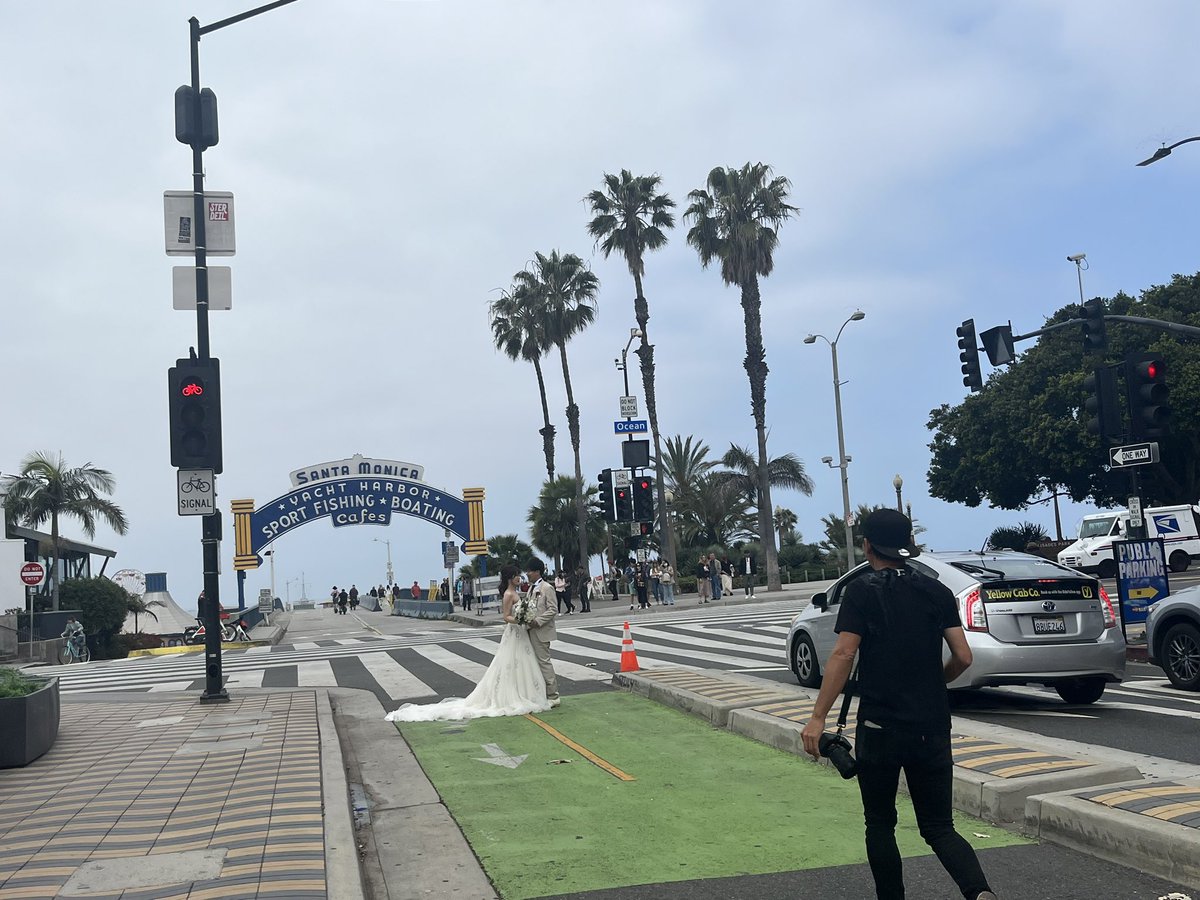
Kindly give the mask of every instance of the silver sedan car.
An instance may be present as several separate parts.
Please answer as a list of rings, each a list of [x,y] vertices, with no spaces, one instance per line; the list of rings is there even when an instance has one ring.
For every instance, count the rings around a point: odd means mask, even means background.
[[[1097,579],[1033,555],[1007,551],[924,552],[907,565],[945,584],[957,598],[959,613],[974,660],[970,668],[948,686],[952,689],[971,689],[989,686],[1039,684],[1053,686],[1065,702],[1077,705],[1098,701],[1108,683],[1119,683],[1125,674],[1126,648],[1114,607]],[[871,572],[864,564],[841,578],[794,618],[787,639],[788,664],[802,685],[814,687],[820,684],[822,662],[828,659],[836,640],[834,628],[845,588],[850,582]]]
[[[1149,658],[1151,662],[1161,666],[1174,686],[1185,690],[1200,691],[1200,585],[1179,591],[1152,605],[1148,614],[1146,635]]]

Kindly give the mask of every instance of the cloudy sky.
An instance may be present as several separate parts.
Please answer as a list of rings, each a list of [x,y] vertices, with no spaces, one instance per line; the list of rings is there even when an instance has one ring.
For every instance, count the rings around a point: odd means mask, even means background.
[[[620,463],[612,425],[622,384],[613,364],[633,324],[632,283],[623,265],[594,251],[581,198],[609,171],[657,172],[680,205],[712,167],[763,160],[792,181],[799,217],[783,226],[774,274],[762,284],[771,454],[797,453],[817,484],[812,498],[782,492],[774,500],[795,510],[804,539],[820,539],[820,517],[841,508],[839,478],[819,460],[837,453],[829,347],[801,343],[809,331],[832,335],[857,307],[867,318],[847,326],[839,347],[852,502],[891,503],[896,473],[932,547],[978,546],[992,528],[1027,518],[1054,527],[1045,504],[1025,513],[956,507],[927,497],[928,410],[962,398],[954,329],[963,318],[1030,331],[1079,292],[1068,254],[1087,252],[1086,295],[1134,292],[1198,268],[1192,210],[1200,176],[1200,150],[1189,147],[1145,170],[1133,166],[1160,145],[1200,131],[1191,106],[1200,89],[1194,52],[1200,9],[1194,2],[755,2],[428,2],[304,0],[205,37],[200,75],[219,97],[221,143],[206,154],[207,188],[236,194],[237,244],[233,267],[233,311],[212,313],[212,352],[222,360],[225,469],[218,499],[264,502],[288,491],[290,470],[359,453],[425,465],[427,481],[450,492],[483,485],[488,533],[521,531],[544,474],[534,371],[493,351],[485,306],[537,250],[575,251],[591,261],[602,282],[597,323],[569,347],[583,425],[583,472]],[[172,94],[188,77],[187,17],[210,23],[248,8],[238,2],[6,2],[0,5],[0,140],[3,402],[0,471],[13,472],[29,450],[46,449],[111,469],[132,528],[122,539],[102,529],[96,542],[118,549],[117,566],[168,572],[173,595],[187,606],[201,587],[199,521],[177,517],[167,438],[165,370],[195,342],[195,317],[171,305],[171,259],[164,255],[162,191],[190,189],[190,150],[174,140]],[[700,437],[716,451],[753,442],[739,297],[685,245],[682,228],[646,263],[663,432]],[[441,530],[401,516],[387,530],[314,523],[278,542],[277,594],[324,596],[333,583],[382,581],[389,539],[397,580],[439,578]],[[570,469],[561,376],[548,365],[562,471]],[[233,597],[232,540],[223,544],[223,598]],[[266,569],[247,579],[249,597],[268,584]],[[1084,510],[1064,509],[1069,526]]]

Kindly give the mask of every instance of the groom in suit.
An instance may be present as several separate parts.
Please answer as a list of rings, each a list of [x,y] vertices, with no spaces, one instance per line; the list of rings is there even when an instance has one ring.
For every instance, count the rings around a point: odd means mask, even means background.
[[[556,680],[550,655],[550,642],[556,638],[555,618],[557,614],[557,596],[553,585],[545,580],[545,565],[538,557],[530,557],[525,566],[530,584],[530,591],[535,599],[536,617],[527,625],[528,633],[546,688],[546,694],[552,708],[561,705]]]

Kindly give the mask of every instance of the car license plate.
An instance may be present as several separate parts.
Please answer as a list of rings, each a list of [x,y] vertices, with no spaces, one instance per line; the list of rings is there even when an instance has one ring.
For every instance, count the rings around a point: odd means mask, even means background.
[[[1032,616],[1034,634],[1065,634],[1066,630],[1065,621],[1063,616],[1060,615],[1056,616]]]

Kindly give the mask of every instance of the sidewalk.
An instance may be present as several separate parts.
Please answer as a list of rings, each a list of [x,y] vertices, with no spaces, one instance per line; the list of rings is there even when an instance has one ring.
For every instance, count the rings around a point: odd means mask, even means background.
[[[195,694],[99,694],[64,698],[59,736],[50,752],[24,769],[0,770],[0,897],[29,899],[84,896],[98,900],[205,900],[276,897],[291,900],[358,900],[362,895],[341,754],[327,693],[313,690],[238,691],[229,703],[201,704]]]

